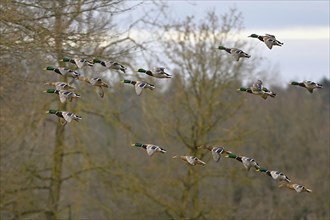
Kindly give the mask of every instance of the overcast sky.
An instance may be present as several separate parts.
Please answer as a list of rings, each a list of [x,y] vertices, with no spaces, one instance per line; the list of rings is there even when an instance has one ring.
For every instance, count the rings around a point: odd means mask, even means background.
[[[329,1],[188,1],[166,1],[169,7],[169,17],[183,19],[187,16],[193,15],[198,18],[203,18],[208,10],[214,10],[220,15],[226,13],[231,8],[235,7],[242,13],[244,20],[244,29],[239,38],[258,41],[258,40],[246,37],[253,33],[262,35],[268,33],[275,35],[281,41],[285,44],[281,47],[276,47],[270,50],[261,42],[258,42],[256,50],[260,52],[270,60],[271,64],[278,67],[281,73],[281,77],[284,81],[297,80],[306,80],[319,81],[323,78],[330,79],[329,66],[329,44],[330,38],[329,19]],[[145,1],[137,11],[145,10],[151,2]],[[138,1],[131,1],[132,3]]]

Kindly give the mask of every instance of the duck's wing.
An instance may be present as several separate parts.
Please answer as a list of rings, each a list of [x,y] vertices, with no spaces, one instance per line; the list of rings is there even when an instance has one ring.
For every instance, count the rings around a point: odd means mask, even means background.
[[[306,87],[307,90],[311,93],[313,93],[313,88],[308,88]]]
[[[78,68],[82,68],[84,64],[84,61],[80,59],[77,58],[73,59],[73,60],[75,64]]]
[[[272,48],[274,44],[275,39],[271,37],[265,37],[264,40],[264,42],[269,49],[273,49]]]
[[[70,92],[66,91],[61,91],[59,92],[59,96],[61,103],[67,102],[66,101],[69,97]]]
[[[273,35],[265,33],[267,34],[264,35],[275,39],[276,37]]]
[[[213,151],[212,150],[212,154],[214,161],[219,162],[221,157],[221,155]]]
[[[163,73],[165,69],[164,67],[154,67],[154,72],[157,73]]]
[[[267,93],[263,93],[263,95],[262,93],[260,97],[266,100],[268,96],[268,94]]]
[[[69,112],[62,112],[63,117],[65,120],[65,121],[70,123],[72,120],[74,116],[73,117],[73,113]]]
[[[100,86],[96,86],[95,89],[96,93],[102,98],[104,97],[104,91],[102,87]]]
[[[148,155],[151,156],[157,151],[157,146],[153,145],[148,145],[146,149]]]
[[[221,157],[221,153],[223,152],[223,148],[216,148],[211,151],[212,153],[213,158],[216,162],[220,162],[219,161]]]
[[[203,161],[197,158],[197,163],[203,165],[207,164]]]
[[[244,167],[248,170],[250,170],[251,165],[249,159],[251,158],[243,157],[242,156],[241,161]]]
[[[90,78],[89,81],[91,85],[96,86],[97,86],[99,82],[101,79],[97,77],[92,77],[94,78]]]
[[[143,90],[147,85],[147,83],[145,82],[137,82],[135,85],[135,89],[136,93],[138,96],[142,94]]]
[[[231,49],[231,53],[235,60],[238,61],[239,61],[240,57],[240,52],[244,52],[238,49],[233,49],[235,48]]]
[[[259,80],[253,84],[251,88],[252,92],[258,92],[262,91],[262,82],[263,81]]]

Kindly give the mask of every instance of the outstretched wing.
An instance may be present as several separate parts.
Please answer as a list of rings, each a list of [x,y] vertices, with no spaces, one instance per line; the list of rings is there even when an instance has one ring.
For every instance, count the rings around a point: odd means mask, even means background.
[[[268,38],[264,39],[264,41],[266,45],[269,49],[272,49],[275,39],[273,38]]]
[[[135,85],[135,90],[137,95],[141,95],[141,94],[143,90],[147,85],[147,83],[145,82],[137,82]]]
[[[152,145],[148,145],[146,149],[148,155],[151,156],[157,151],[157,146]]]
[[[104,92],[101,86],[97,86],[96,88],[95,86],[95,89],[98,95],[102,98],[104,97]]]
[[[59,92],[59,96],[61,103],[67,102],[66,101],[68,97],[67,95],[67,91],[61,91]]]
[[[74,116],[73,117],[73,113],[69,112],[62,112],[63,117],[66,121],[70,123],[72,120]]]
[[[272,38],[277,38],[273,35],[269,34],[266,33],[265,35]]]

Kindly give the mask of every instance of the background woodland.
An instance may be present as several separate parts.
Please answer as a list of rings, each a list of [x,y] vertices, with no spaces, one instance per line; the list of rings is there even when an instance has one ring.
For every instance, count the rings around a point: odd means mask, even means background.
[[[120,0],[38,1],[23,1],[3,0],[0,5],[0,67],[0,130],[0,219],[284,219],[310,220],[330,218],[329,129],[329,79],[320,82],[325,87],[310,94],[306,89],[286,86],[277,76],[276,70],[260,68],[260,63],[266,59],[255,54],[251,42],[240,40],[233,42],[232,37],[243,29],[243,17],[236,8],[221,16],[209,11],[201,21],[189,16],[183,21],[166,21],[166,5],[155,2],[154,9],[143,15],[123,30],[116,16],[134,11],[140,4],[130,7]],[[75,81],[76,90],[81,96],[80,100],[62,104],[56,95],[42,93],[47,87],[45,82],[69,80],[55,73],[42,70],[49,65],[75,68],[60,61],[64,56],[90,59],[95,58],[117,61],[128,67],[126,75],[100,66],[86,67],[77,71],[85,76],[98,76],[110,84],[103,99],[96,94],[92,87]],[[265,174],[252,170],[248,172],[235,160],[223,158],[216,164],[207,150],[196,149],[200,144],[220,144],[236,154],[254,158],[263,167],[284,172],[289,178],[312,189],[312,194],[300,193],[278,188],[278,184]],[[277,94],[276,98],[264,100],[259,97],[235,91],[244,83],[251,83],[261,78]],[[79,123],[73,122],[65,126],[60,125],[57,116],[44,114],[49,109],[67,110],[75,113],[83,118]],[[230,56],[215,49],[220,45],[229,43],[234,47],[245,49],[253,57],[237,62]],[[173,79],[156,79],[135,72],[139,67],[150,68],[154,66],[164,66],[169,73],[173,75]],[[147,90],[137,97],[132,86],[119,83],[123,79],[142,79],[156,85],[155,91]],[[166,149],[167,153],[163,155],[158,154],[149,158],[143,149],[129,147],[135,142],[156,144]],[[176,154],[197,156],[207,162],[206,166],[193,167],[171,157]],[[143,34],[148,29],[150,38],[144,39]],[[133,34],[141,30],[141,35]]]

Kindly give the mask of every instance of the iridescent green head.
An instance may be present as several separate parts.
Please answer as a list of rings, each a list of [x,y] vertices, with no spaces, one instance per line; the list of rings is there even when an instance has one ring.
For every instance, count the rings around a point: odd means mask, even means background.
[[[146,73],[147,71],[145,69],[141,68],[140,69],[139,68],[137,72]]]
[[[93,63],[100,63],[103,62],[99,59],[93,59]]]
[[[55,67],[51,66],[48,66],[44,69],[47,70],[51,71],[55,70]]]
[[[66,57],[65,57],[61,60],[64,62],[70,62],[72,60],[70,58]]]
[[[247,88],[241,87],[238,89],[236,90],[240,91],[247,91]]]
[[[265,168],[260,168],[258,169],[257,170],[257,171],[261,172],[265,172],[269,171]]]
[[[51,109],[45,113],[51,114],[55,114],[59,111],[52,109]]]
[[[120,82],[125,83],[131,83],[133,81],[129,80],[123,80]]]
[[[227,156],[227,157],[232,158],[237,158],[237,155],[233,154],[234,153],[229,153]]]
[[[252,34],[248,37],[257,38],[260,36],[256,34]]]
[[[50,93],[56,93],[58,91],[55,89],[48,89],[45,91],[43,92]]]
[[[221,50],[225,50],[227,48],[223,46],[219,46],[218,49]]]
[[[289,84],[293,85],[299,85],[299,82],[294,81]]]
[[[135,147],[133,146],[138,147],[142,147],[144,145],[140,143],[134,143],[136,144],[131,144],[131,146],[132,146]]]

